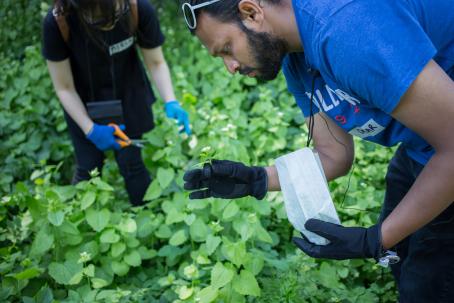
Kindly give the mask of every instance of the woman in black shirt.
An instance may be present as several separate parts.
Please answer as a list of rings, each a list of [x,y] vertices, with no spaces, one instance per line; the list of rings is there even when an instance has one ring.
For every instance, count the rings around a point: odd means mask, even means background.
[[[97,168],[101,171],[106,150],[113,149],[132,204],[139,205],[143,203],[143,196],[151,180],[150,176],[141,158],[140,148],[133,146],[121,148],[114,134],[114,128],[106,124],[110,122],[124,123],[126,133],[131,139],[140,138],[143,133],[151,130],[154,126],[151,106],[155,99],[143,65],[139,58],[136,47],[138,45],[143,55],[144,62],[161,97],[165,102],[165,110],[168,117],[176,119],[183,126],[186,133],[190,134],[188,115],[181,107],[175,97],[168,67],[161,49],[164,39],[155,10],[147,0],[57,0],[45,18],[43,25],[43,55],[46,60],[56,93],[64,109],[69,131],[75,150],[77,168],[73,179],[73,183],[88,179],[90,171]],[[87,109],[87,104],[95,110],[91,113]]]

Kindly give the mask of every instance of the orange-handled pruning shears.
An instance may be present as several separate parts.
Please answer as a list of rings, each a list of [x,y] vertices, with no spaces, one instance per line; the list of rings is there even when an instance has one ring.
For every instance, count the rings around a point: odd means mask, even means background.
[[[121,129],[118,125],[114,123],[107,124],[113,127],[115,131],[114,130],[114,135],[120,139],[115,141],[123,148],[133,145],[137,147],[142,148],[144,147],[143,143],[144,141],[142,140],[130,139]]]

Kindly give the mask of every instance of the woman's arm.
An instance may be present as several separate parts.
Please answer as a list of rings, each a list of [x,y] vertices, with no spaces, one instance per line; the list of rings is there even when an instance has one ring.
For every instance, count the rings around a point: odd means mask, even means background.
[[[173,88],[169,68],[163,54],[161,47],[151,49],[147,49],[141,48],[145,63],[147,68],[150,73],[152,80],[154,84],[158,90],[161,97],[165,102],[172,101],[176,100],[175,94]]]
[[[77,124],[86,135],[93,128],[93,122],[89,117],[87,112],[75,88],[69,59],[57,62],[47,60],[48,67],[55,90],[58,97],[65,110]]]

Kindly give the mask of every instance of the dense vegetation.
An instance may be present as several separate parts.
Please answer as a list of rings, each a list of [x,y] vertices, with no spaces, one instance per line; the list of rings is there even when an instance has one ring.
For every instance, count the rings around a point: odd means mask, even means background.
[[[287,221],[281,193],[271,193],[262,201],[246,198],[234,201],[216,200],[190,201],[182,188],[183,171],[211,157],[231,159],[251,164],[271,164],[277,156],[304,146],[306,133],[302,116],[288,92],[283,79],[259,86],[254,79],[227,75],[220,61],[211,58],[184,28],[176,5],[169,1],[158,3],[162,26],[167,38],[165,49],[177,93],[191,116],[194,136],[186,138],[179,135],[171,122],[165,119],[160,102],[154,105],[158,127],[145,136],[150,145],[143,149],[144,159],[154,178],[145,198],[150,201],[145,207],[131,208],[127,202],[124,187],[111,155],[101,175],[93,171],[93,179],[75,186],[68,186],[73,167],[72,148],[68,138],[61,108],[55,96],[40,50],[40,21],[49,4],[38,0],[1,0],[0,5],[0,112],[0,154],[2,175],[0,181],[0,302],[233,302],[395,302],[395,286],[388,271],[367,260],[341,261],[314,260],[300,253],[290,241],[294,231]],[[352,174],[329,184],[342,221],[346,224],[368,226],[376,222],[383,196],[385,168],[392,151],[357,141],[355,167]]]

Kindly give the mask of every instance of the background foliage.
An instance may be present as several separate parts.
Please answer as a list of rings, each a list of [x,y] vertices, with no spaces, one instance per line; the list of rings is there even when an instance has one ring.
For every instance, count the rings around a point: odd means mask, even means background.
[[[253,164],[272,164],[275,157],[304,146],[306,135],[301,114],[288,92],[283,78],[259,87],[255,80],[228,75],[219,60],[211,59],[184,27],[175,2],[156,2],[167,41],[165,52],[173,73],[174,84],[181,101],[190,113],[194,134],[190,139],[179,136],[171,122],[165,119],[159,102],[154,105],[158,127],[145,136],[149,144],[142,153],[154,179],[147,193],[148,205],[137,208],[130,208],[118,170],[110,154],[101,176],[95,171],[92,180],[68,187],[72,171],[72,147],[67,136],[62,111],[54,93],[40,50],[40,22],[49,5],[45,1],[3,0],[0,4],[0,64],[4,72],[0,76],[0,154],[2,173],[0,180],[0,302],[290,302],[395,302],[395,287],[389,273],[368,260],[336,261],[315,260],[298,252],[290,241],[294,231],[287,221],[281,193],[270,193],[263,202],[248,198],[234,201],[216,200],[190,201],[182,190],[182,173],[209,157],[225,158]],[[329,184],[344,224],[369,226],[376,221],[383,196],[385,168],[392,151],[362,142],[356,142],[356,162],[352,174]]]

